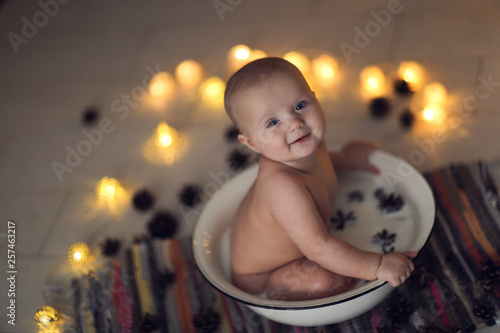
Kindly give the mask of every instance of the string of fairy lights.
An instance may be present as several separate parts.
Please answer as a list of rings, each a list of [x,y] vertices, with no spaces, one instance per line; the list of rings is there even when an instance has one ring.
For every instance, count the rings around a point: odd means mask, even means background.
[[[372,115],[387,114],[384,110],[388,107],[387,96],[391,86],[401,94],[412,95],[418,91],[419,97],[412,107],[402,119],[404,126],[408,128],[416,121],[421,121],[432,126],[441,126],[445,122],[447,114],[447,90],[442,83],[425,80],[425,68],[415,61],[404,61],[399,64],[394,83],[389,80],[395,73],[385,73],[380,66],[368,66],[362,69],[359,75],[359,88],[362,96],[369,100]],[[195,60],[189,59],[178,64],[173,74],[168,72],[158,72],[151,78],[148,88],[148,98],[164,106],[181,88],[184,98],[196,99],[198,104],[217,109],[223,109],[223,98],[225,87],[225,80],[218,76],[206,77],[203,66]],[[327,95],[329,90],[340,81],[340,61],[327,52],[316,52],[313,56],[297,51],[285,53],[282,57],[296,65],[302,72],[320,99]],[[180,160],[189,147],[189,141],[184,134],[165,122],[160,122],[148,141],[144,144],[143,153],[146,161],[155,164],[170,165]],[[127,191],[117,179],[105,176],[95,184],[95,197],[102,207],[112,210],[122,206],[130,198]],[[93,260],[100,254],[81,241],[68,247],[67,258],[76,274],[87,274]],[[232,73],[249,62],[267,56],[264,51],[252,49],[245,45],[239,44],[229,50],[227,60],[228,72]],[[39,308],[34,317],[40,331],[56,333],[65,324],[55,307],[46,305]],[[381,113],[377,113],[379,108],[383,109]]]

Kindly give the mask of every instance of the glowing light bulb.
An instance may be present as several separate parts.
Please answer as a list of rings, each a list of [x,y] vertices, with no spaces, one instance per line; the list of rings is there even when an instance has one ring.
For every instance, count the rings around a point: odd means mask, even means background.
[[[123,189],[117,180],[114,178],[103,177],[96,185],[96,192],[99,198],[100,199],[108,201],[113,201],[119,196],[120,196],[123,191]]]
[[[423,94],[424,102],[427,104],[444,104],[446,101],[447,95],[447,91],[443,84],[442,84],[438,82],[431,82],[424,87]]]
[[[180,63],[175,70],[175,74],[176,78],[180,85],[186,88],[194,88],[199,85],[202,79],[203,75],[203,70],[201,65],[196,61],[188,59]]]
[[[383,94],[385,85],[385,76],[383,72],[379,67],[375,66],[368,66],[363,69],[360,74],[360,81],[364,91],[368,96],[372,98],[381,96]]]
[[[221,78],[217,77],[211,77],[202,83],[199,88],[199,93],[203,102],[208,104],[212,106],[222,106],[224,102],[224,98],[225,84]]]
[[[168,147],[172,145],[175,140],[177,136],[177,131],[173,128],[169,126],[164,122],[161,122],[158,126],[156,131],[157,141],[157,146],[160,147]]]
[[[260,50],[251,50],[250,54],[248,58],[249,63],[250,62],[259,59],[267,57],[267,54],[264,52]]]
[[[249,57],[250,59],[251,50],[248,46],[243,44],[240,44],[233,47],[232,47],[228,53],[228,60],[230,67],[231,71],[236,71],[250,61]]]
[[[424,108],[422,112],[422,116],[423,120],[430,124],[435,125],[442,125],[444,122],[446,118],[446,113],[444,109],[441,105],[435,104],[429,104],[424,107]]]
[[[174,79],[170,73],[164,72],[159,72],[152,77],[149,84],[148,90],[151,95],[157,97],[167,97],[171,95],[174,91],[175,85]]]
[[[35,321],[40,328],[45,332],[57,328],[58,324],[58,313],[53,307],[47,306],[43,306],[37,310],[34,317]]]
[[[144,157],[150,162],[156,164],[164,164],[168,165],[172,164],[183,156],[189,147],[189,143],[186,137],[179,132],[174,128],[168,125],[164,122],[161,122],[157,127],[153,135],[148,139],[143,148]]]
[[[312,62],[312,66],[314,74],[320,83],[320,84],[328,86],[334,82],[338,71],[338,66],[337,62],[334,58],[327,54],[323,54],[316,58]]]
[[[307,75],[310,69],[310,64],[308,58],[303,54],[297,51],[287,52],[283,57],[283,58],[296,66],[302,73],[302,74]]]
[[[422,84],[423,80],[423,66],[416,62],[412,61],[406,61],[401,63],[398,70],[398,74],[399,78],[407,82],[412,90],[416,90],[420,88]]]
[[[86,244],[82,242],[76,242],[69,247],[67,255],[68,255],[68,260],[73,264],[81,265],[82,264],[86,263],[89,259],[91,255],[91,251],[87,244]]]

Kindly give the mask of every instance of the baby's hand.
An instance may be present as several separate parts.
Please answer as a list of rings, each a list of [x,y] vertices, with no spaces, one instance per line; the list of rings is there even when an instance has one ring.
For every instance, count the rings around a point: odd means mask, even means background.
[[[410,277],[411,272],[415,269],[414,265],[410,259],[414,258],[418,254],[415,252],[403,252],[401,253],[389,253],[382,256],[381,262],[377,272],[377,277],[388,282],[392,286],[396,287],[405,282],[405,280]]]
[[[379,172],[378,168],[368,162],[368,157],[377,147],[374,143],[367,141],[356,140],[358,141],[352,141],[348,143],[342,148],[342,152],[345,158],[346,168],[351,169],[361,169],[369,171],[378,174]]]

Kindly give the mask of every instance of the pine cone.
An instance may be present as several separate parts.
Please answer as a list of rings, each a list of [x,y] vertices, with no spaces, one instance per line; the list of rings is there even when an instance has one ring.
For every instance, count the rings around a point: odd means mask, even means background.
[[[167,211],[160,210],[155,213],[151,219],[148,224],[148,231],[152,238],[169,238],[173,236],[177,230],[177,224],[178,226],[177,218],[171,213]]]
[[[483,265],[477,275],[480,284],[483,290],[487,291],[491,290],[494,284],[500,281],[500,262],[493,262],[492,260],[488,260],[484,262],[483,261]]]
[[[402,324],[402,323],[406,322],[413,312],[414,311],[413,307],[411,303],[408,299],[403,296],[395,297],[391,299],[388,303],[386,307],[386,311],[387,315],[391,322],[398,324]]]
[[[227,141],[237,141],[238,135],[240,133],[238,129],[234,126],[230,126],[226,131],[225,133],[225,137]]]
[[[482,320],[487,324],[485,325],[491,326],[495,325],[495,321],[494,317],[496,316],[496,310],[494,304],[484,299],[483,300],[477,301],[474,305],[472,309],[475,316]]]
[[[402,127],[406,129],[410,129],[413,125],[415,120],[415,117],[411,110],[407,109],[408,110],[405,110],[400,114],[399,121]]]
[[[198,205],[202,202],[202,192],[201,190],[197,185],[185,184],[181,190],[178,195],[179,199],[179,201],[185,205],[190,207],[194,207]]]
[[[136,192],[133,197],[133,205],[137,210],[142,211],[146,211],[152,207],[154,203],[154,197],[148,190],[144,189],[143,189]]]
[[[369,104],[369,110],[372,117],[379,119],[386,117],[390,113],[391,107],[390,103],[388,99],[383,97],[378,97],[372,99]]]
[[[158,318],[154,315],[152,315],[148,313],[147,313],[141,317],[139,325],[139,332],[149,333],[154,331],[158,329]]]
[[[248,163],[249,159],[249,155],[245,153],[241,152],[237,149],[236,149],[229,153],[228,160],[227,160],[233,170],[239,170],[245,167]]]
[[[99,111],[94,107],[88,107],[83,111],[82,116],[82,122],[87,125],[91,125],[91,124],[95,123],[98,118],[99,114]]]
[[[394,89],[399,95],[403,95],[403,96],[407,95],[411,95],[415,92],[413,91],[412,91],[407,81],[406,81],[402,79],[396,79],[394,83]]]
[[[107,237],[104,242],[104,243],[101,244],[101,251],[104,256],[110,257],[114,255],[119,251],[121,245],[120,240]]]
[[[219,314],[212,309],[208,308],[203,310],[198,311],[193,317],[192,322],[196,331],[202,333],[210,333],[216,331],[220,324],[220,319]]]

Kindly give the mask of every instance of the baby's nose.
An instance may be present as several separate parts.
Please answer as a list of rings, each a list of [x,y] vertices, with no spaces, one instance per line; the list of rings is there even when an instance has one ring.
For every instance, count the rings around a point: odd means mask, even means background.
[[[290,130],[293,131],[299,128],[303,127],[304,123],[304,121],[302,119],[298,117],[295,117],[290,120]]]

